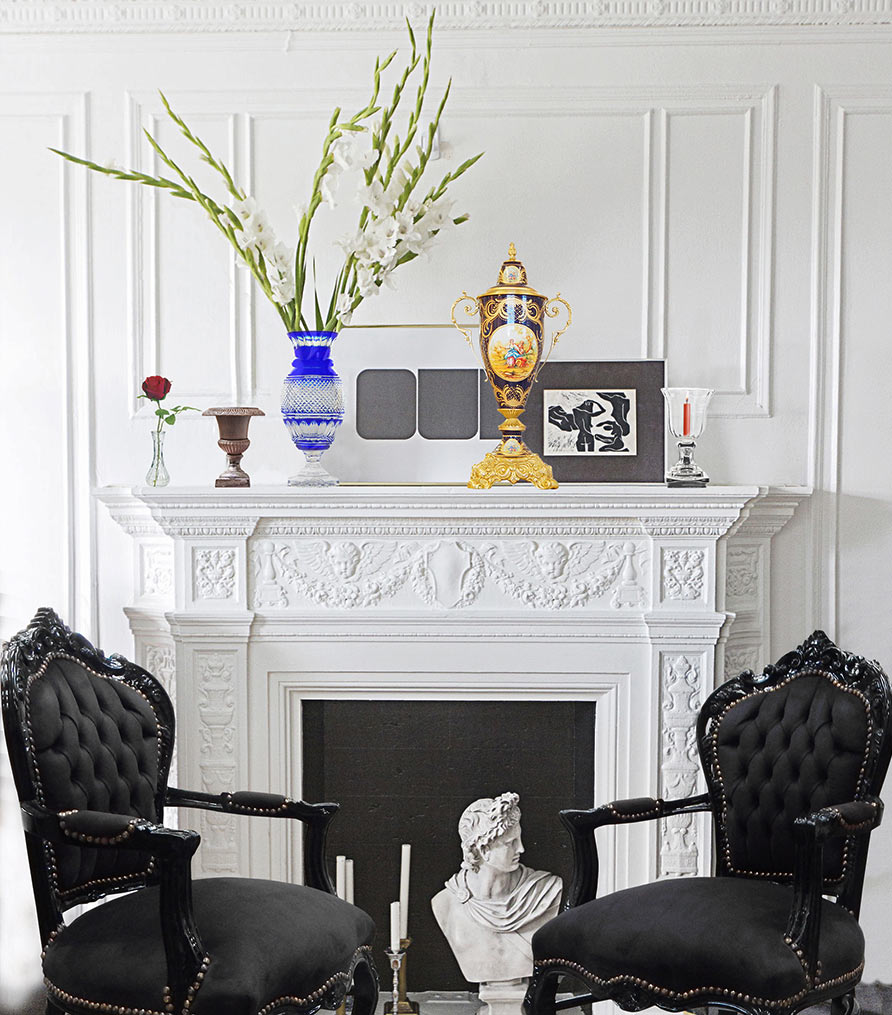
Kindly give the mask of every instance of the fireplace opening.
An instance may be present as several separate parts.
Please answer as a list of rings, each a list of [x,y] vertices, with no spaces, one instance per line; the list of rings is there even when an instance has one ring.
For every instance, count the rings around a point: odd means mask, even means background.
[[[336,854],[354,858],[355,902],[376,921],[375,961],[380,971],[389,970],[383,949],[387,946],[389,904],[399,896],[400,843],[412,843],[408,968],[408,992],[427,990],[452,991],[469,989],[430,909],[430,900],[462,864],[457,824],[461,813],[473,800],[510,791],[520,794],[525,866],[560,874],[567,889],[572,870],[571,846],[557,814],[563,808],[593,806],[594,791],[595,702],[590,701],[302,700],[303,798],[310,801],[335,800],[342,806],[330,830],[327,852],[332,877]]]

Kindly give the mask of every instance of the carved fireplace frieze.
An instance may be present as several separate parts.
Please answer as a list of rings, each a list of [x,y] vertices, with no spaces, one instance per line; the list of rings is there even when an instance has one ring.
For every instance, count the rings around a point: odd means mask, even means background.
[[[697,708],[723,674],[760,666],[769,655],[771,538],[791,516],[807,491],[741,487],[682,490],[650,485],[569,486],[548,493],[528,488],[390,487],[104,490],[98,495],[133,540],[133,599],[126,607],[139,658],[175,692],[181,735],[178,759],[181,783],[214,791],[251,786],[302,795],[300,704],[310,698],[399,698],[591,701],[596,705],[595,789],[599,802],[621,796],[684,796],[698,791],[699,768],[692,734]],[[624,832],[605,843],[605,876],[616,888],[652,877],[703,873],[709,868],[711,843],[698,816],[683,815],[652,831],[648,850],[632,849]],[[199,870],[299,877],[300,850],[291,830],[250,828],[223,816],[204,824]]]

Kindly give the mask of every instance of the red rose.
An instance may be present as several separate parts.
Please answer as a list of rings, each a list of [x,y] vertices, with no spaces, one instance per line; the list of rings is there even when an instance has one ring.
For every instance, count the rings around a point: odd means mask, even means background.
[[[148,398],[159,402],[166,397],[171,388],[171,382],[165,377],[155,375],[146,377],[142,385],[142,390]]]

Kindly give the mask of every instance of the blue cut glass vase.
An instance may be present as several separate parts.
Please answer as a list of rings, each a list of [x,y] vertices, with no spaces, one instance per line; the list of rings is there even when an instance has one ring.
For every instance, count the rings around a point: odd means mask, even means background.
[[[338,480],[327,472],[320,462],[321,456],[331,445],[344,417],[343,383],[335,370],[331,358],[331,347],[338,333],[329,331],[297,331],[288,333],[294,348],[294,358],[291,371],[284,380],[281,409],[284,422],[296,447],[303,452],[305,459],[304,469],[288,479],[288,485],[303,486],[322,486],[337,485]]]

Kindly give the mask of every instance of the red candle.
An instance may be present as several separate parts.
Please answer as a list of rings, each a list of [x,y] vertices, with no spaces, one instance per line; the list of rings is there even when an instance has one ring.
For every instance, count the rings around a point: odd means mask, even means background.
[[[689,401],[686,399],[683,406],[683,436],[690,436],[691,430],[690,405]]]

